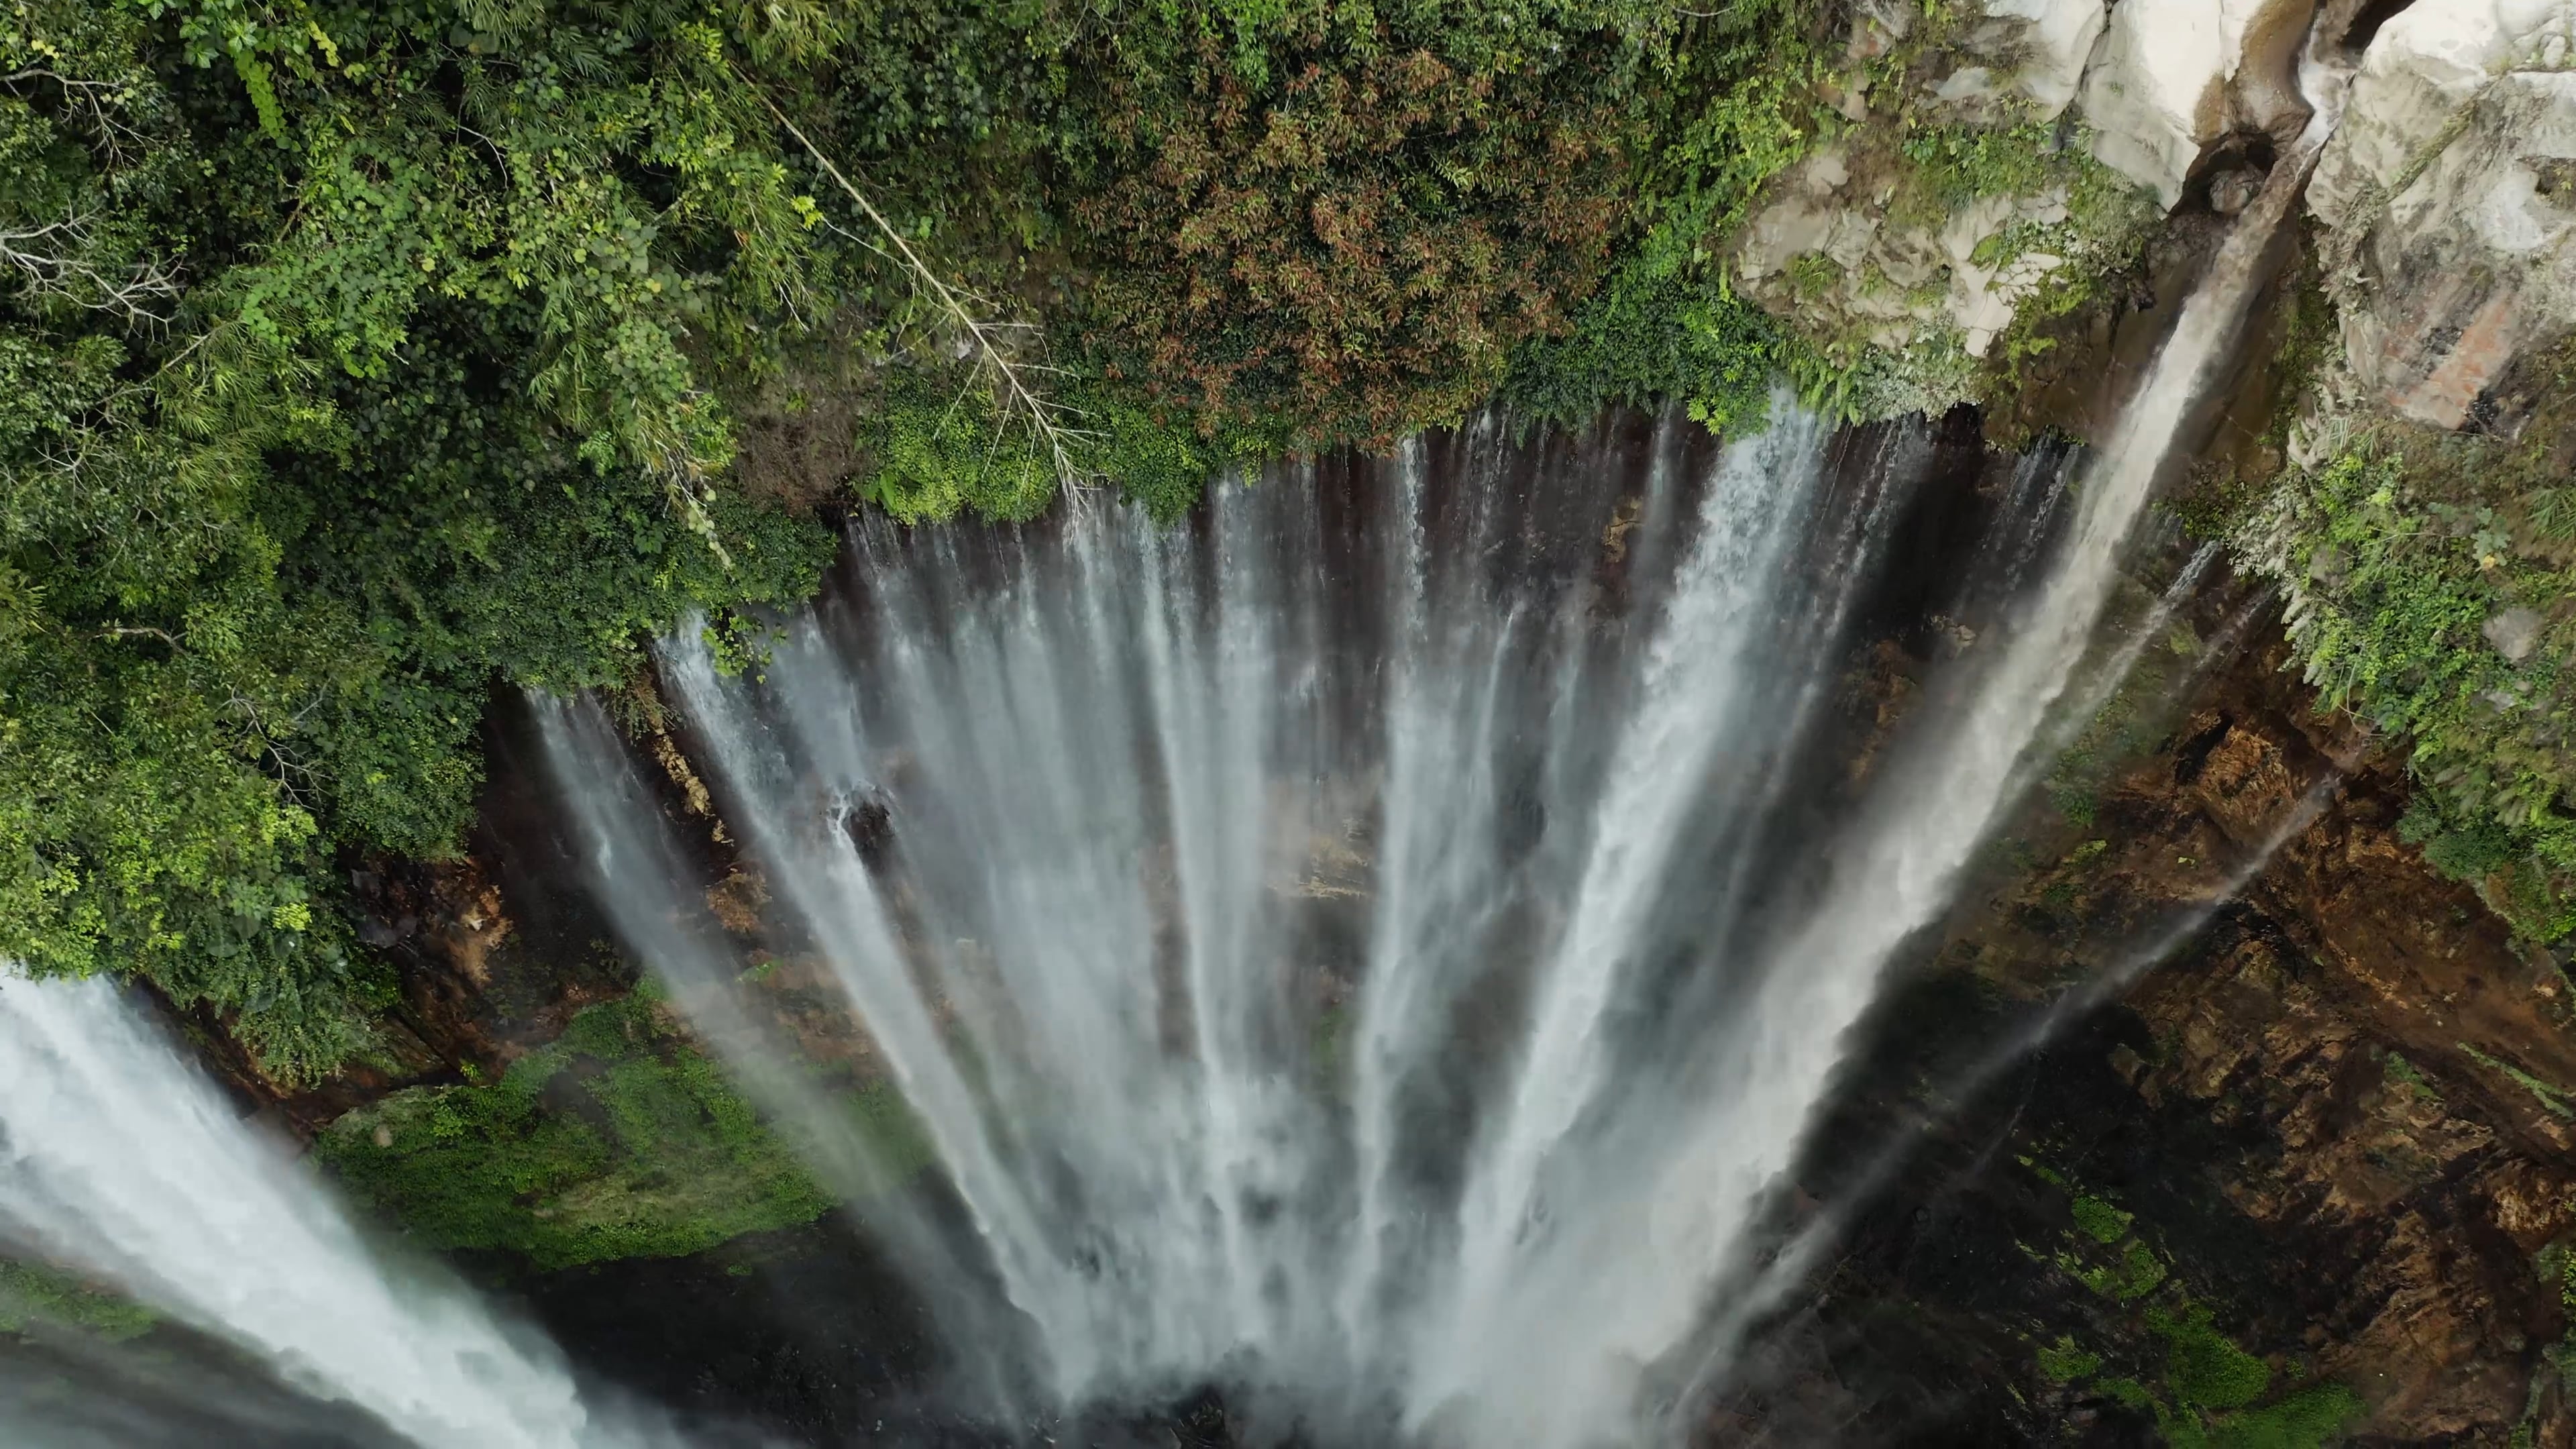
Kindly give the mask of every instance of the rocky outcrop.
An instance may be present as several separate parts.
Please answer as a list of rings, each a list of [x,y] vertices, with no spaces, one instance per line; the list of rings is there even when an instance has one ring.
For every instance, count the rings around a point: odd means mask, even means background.
[[[1754,1371],[1720,1404],[1703,1444],[2146,1443],[2563,1445],[2576,1442],[2567,1264],[2576,1237],[2576,1020],[2567,979],[2396,836],[2403,777],[2356,729],[2310,708],[2276,635],[2207,672],[2169,707],[2141,695],[2144,749],[2086,779],[2066,778],[2007,831],[1928,969],[1913,975],[1868,1027],[1853,1094],[1819,1135],[1816,1156],[1799,1171],[1799,1212],[1856,1211],[1836,1257],[1760,1338]],[[1867,1169],[1892,1132],[1917,1134],[1908,1167],[1891,1183]],[[2233,615],[2212,606],[2195,625],[2213,643]],[[1987,1044],[2018,1035],[2031,1049],[2006,1061]],[[2051,1003],[2090,998],[2097,1010],[2052,1013]],[[1909,667],[1882,647],[1872,671]],[[2238,870],[2266,861],[2240,893]]]
[[[2090,132],[2092,153],[2105,164],[2153,192],[2165,209],[2173,208],[2202,161],[2233,136],[2255,135],[2281,146],[2294,139],[2310,115],[2295,82],[2295,57],[2310,28],[2314,0],[2125,0],[2113,6],[2103,41],[2083,77],[2080,112]]]
[[[1924,360],[1951,342],[1967,359],[1984,359],[2026,304],[2129,261],[2155,213],[2172,210],[2196,181],[2218,211],[2237,211],[2255,194],[2261,173],[2311,116],[2294,78],[2296,55],[2310,28],[2315,0],[2309,0],[1985,0],[1980,8],[1918,22],[1901,7],[1863,7],[1846,50],[1850,71],[1834,92],[1850,126],[1778,177],[1733,242],[1738,276],[1762,304],[1834,344],[1864,343]]]
[[[1969,357],[1984,357],[2021,305],[2068,258],[2039,246],[1993,255],[2009,228],[2057,228],[2070,220],[2069,189],[2063,184],[2044,186],[2026,195],[1994,194],[1929,217],[1889,206],[1905,183],[1879,153],[1834,146],[1822,149],[1794,168],[1775,192],[1775,200],[1749,226],[1737,254],[1742,276],[1756,294],[1827,329],[1898,353],[1940,335],[1955,334]]]
[[[2421,0],[2386,23],[2372,39],[2338,131],[2322,157],[2307,199],[2329,236],[2346,363],[2368,404],[2447,429],[2480,419],[2491,391],[2517,359],[2551,346],[2576,329],[2576,260],[2568,246],[2576,227],[2576,20],[2565,6],[2534,0]]]
[[[2087,62],[2102,31],[2107,11],[2103,0],[1987,0],[1980,18],[1969,25],[1952,52],[1958,64],[1933,85],[1934,98],[1954,106],[1979,108],[1982,103],[2011,97],[2025,103],[2027,119],[2052,120],[2063,112],[2076,95]]]

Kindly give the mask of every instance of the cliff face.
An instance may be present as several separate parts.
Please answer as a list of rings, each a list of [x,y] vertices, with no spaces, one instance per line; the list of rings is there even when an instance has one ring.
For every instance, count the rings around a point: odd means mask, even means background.
[[[2343,1421],[2359,1443],[2565,1444],[2576,1430],[2563,1265],[2576,1230],[2568,1087],[2576,1078],[2566,978],[2552,959],[2515,943],[2466,888],[2438,878],[2394,832],[2404,788],[2392,762],[2304,699],[2274,638],[2237,656],[2160,718],[2151,747],[2067,800],[2023,817],[1933,958],[1882,1010],[1829,1140],[1910,1143],[1902,1178],[1864,1206],[1843,1252],[1767,1339],[1764,1370],[1726,1408],[1717,1442],[1802,1443],[1836,1420],[1865,1425],[1858,1442],[1919,1442],[1928,1424],[1989,1441],[2318,1443]],[[1822,1147],[1806,1200],[1831,1207],[1854,1150]],[[2036,1042],[2026,1057],[1999,1064],[1980,1047],[2022,1030]],[[2126,982],[2093,1010],[2051,1015],[2045,1007]],[[2263,1438],[2303,1419],[2322,1426],[2311,1437]],[[2268,862],[2233,896],[2226,888],[2270,846]],[[2239,1375],[2212,1387],[2211,1364]]]
[[[2114,747],[2078,764],[2017,824],[1936,951],[1883,1009],[1825,1142],[1908,1144],[1898,1181],[1856,1208],[1839,1200],[1871,1148],[1818,1146],[1801,1202],[1858,1214],[1838,1262],[1814,1274],[1762,1344],[1761,1366],[1710,1425],[1714,1442],[2324,1443],[2551,1445],[2576,1442],[2569,1248],[2576,1239],[2576,1039],[2565,953],[2533,947],[2492,912],[2503,877],[2474,890],[2432,869],[2405,817],[2429,786],[2407,770],[2406,741],[2371,734],[2302,684],[2327,624],[2398,635],[2412,624],[2347,580],[2334,551],[2280,545],[2277,531],[2252,553],[2312,632],[2296,650],[2250,582],[2203,594],[2198,646],[2253,620],[2254,646],[2113,721]],[[2553,8],[2421,0],[2410,7],[2329,5],[2314,24],[2358,70],[2284,277],[2317,276],[2316,293],[2287,281],[2262,307],[2237,377],[2218,380],[2193,495],[2258,495],[2394,429],[2454,430],[2496,441],[2448,452],[2419,440],[2397,494],[2434,561],[2468,549],[2459,638],[2428,631],[2431,650],[2522,667],[2563,612],[2540,559],[2552,546],[2500,480],[2526,451],[2564,472],[2555,349],[2569,334],[2563,134],[2576,119],[2567,16]],[[2091,55],[2073,109],[2092,129],[2091,149],[2173,208],[2145,249],[2132,291],[2042,327],[2053,346],[1997,398],[1990,431],[2099,430],[2199,253],[2232,169],[2266,167],[2295,126],[2259,37],[2310,20],[2123,0]],[[2516,516],[2484,556],[2433,518]],[[1894,698],[1920,661],[1882,650],[1869,693]],[[2018,1031],[2037,1044],[2008,1066],[1972,1047]],[[2506,714],[2549,693],[2499,686],[2485,696]]]
[[[2576,39],[2565,7],[2486,0],[2418,0],[2376,30],[2352,87],[2346,115],[2310,186],[2308,200],[2335,259],[2330,281],[2341,304],[2343,356],[2360,404],[2444,429],[2501,421],[2501,392],[2518,362],[2553,347],[2576,323],[2576,260],[2566,246],[2576,221]]]

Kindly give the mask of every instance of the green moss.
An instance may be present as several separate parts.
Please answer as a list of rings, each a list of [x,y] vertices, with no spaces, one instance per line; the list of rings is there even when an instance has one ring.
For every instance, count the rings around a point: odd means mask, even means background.
[[[2055,1344],[2041,1347],[2036,1356],[2039,1371],[2044,1378],[2053,1383],[2072,1384],[2088,1378],[2098,1371],[2102,1362],[2100,1355],[2080,1348],[2070,1336],[2062,1336]]]
[[[2351,1389],[2337,1382],[2306,1384],[2268,1404],[2259,1404],[2273,1384],[2267,1361],[2236,1344],[2217,1328],[2213,1312],[2173,1282],[2170,1265],[2136,1234],[2134,1216],[2025,1157],[2022,1164],[2069,1195],[2069,1211],[2076,1224],[2054,1262],[2090,1292],[2117,1305],[2129,1328],[2103,1345],[2128,1360],[2140,1338],[2161,1347],[2161,1363],[2116,1362],[2069,1334],[2036,1351],[2036,1370],[2048,1383],[2073,1384],[2118,1369],[2096,1383],[2093,1393],[2154,1417],[2168,1449],[2315,1449],[2334,1441],[2361,1405]],[[2557,1262],[2543,1255],[2544,1274]],[[2087,1310],[2087,1321],[2097,1321],[2100,1310]]]
[[[411,1089],[333,1123],[315,1149],[358,1199],[388,1214],[434,1248],[509,1250],[546,1269],[619,1258],[679,1256],[749,1233],[812,1221],[830,1200],[712,1062],[680,1035],[648,993],[581,1012],[557,1042],[515,1063],[495,1084]],[[850,1110],[900,1180],[928,1163],[931,1152],[912,1116],[890,1088],[880,1085],[850,1095]]]
[[[2166,1382],[2179,1404],[2190,1409],[2228,1410],[2245,1406],[2260,1398],[2270,1383],[2271,1370],[2263,1360],[2239,1348],[2214,1328],[2209,1308],[2187,1304],[2173,1313],[2149,1308],[2145,1322],[2166,1343]]]
[[[2364,1409],[2361,1399],[2346,1385],[2329,1381],[2309,1386],[2272,1405],[2244,1410],[2221,1421],[2211,1441],[2223,1449],[2319,1449],[2342,1438],[2343,1428]]]
[[[2383,1080],[2392,1086],[2400,1088],[2420,1097],[2437,1102],[2441,1099],[2439,1092],[2418,1068],[2401,1055],[2391,1051],[2382,1058]]]
[[[2550,1114],[2561,1119],[2576,1119],[2576,1104],[2568,1091],[2464,1042],[2454,1044],[2470,1059],[2505,1077],[2524,1089]]]
[[[2073,1253],[2061,1254],[2057,1263],[2078,1282],[2098,1297],[2124,1303],[2142,1299],[2164,1284],[2171,1272],[2167,1264],[2145,1243],[2132,1237],[2119,1245],[2117,1256],[2110,1262],[2089,1261]]]
[[[2135,1215],[2122,1210],[2103,1200],[2089,1195],[2078,1195],[2071,1204],[2070,1210],[2079,1228],[2096,1241],[2108,1245],[2117,1244],[2126,1237]]]
[[[72,1332],[112,1342],[124,1342],[144,1334],[158,1322],[158,1315],[148,1308],[44,1265],[0,1258],[0,1333],[21,1334],[47,1329]]]
[[[2101,1390],[2105,1396],[2131,1409],[2145,1411],[2159,1407],[2154,1395],[2144,1384],[2134,1377],[2121,1377],[2103,1383]]]

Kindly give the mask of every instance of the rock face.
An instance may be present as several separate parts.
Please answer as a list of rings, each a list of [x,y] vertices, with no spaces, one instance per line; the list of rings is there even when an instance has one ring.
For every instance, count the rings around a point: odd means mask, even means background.
[[[1995,95],[2019,95],[2032,109],[2032,119],[2049,120],[2063,112],[2076,95],[2086,64],[2101,33],[2107,10],[2102,0],[1988,0],[1983,21],[1972,27],[1961,52],[1965,63],[1942,79],[1935,93],[1944,101],[1963,102]]]
[[[1737,252],[1742,277],[1773,306],[1827,322],[1829,331],[1858,335],[1875,345],[1901,351],[1939,330],[1955,329],[1969,357],[1982,357],[2013,318],[2020,303],[2066,260],[2056,253],[2034,249],[1996,258],[1989,245],[2016,224],[2045,227],[2063,224],[2069,218],[2067,188],[2052,186],[2032,195],[1979,197],[1935,220],[1919,220],[1889,209],[1898,184],[1883,167],[1860,163],[1843,147],[1826,147],[1792,169],[1769,206],[1749,225]]]
[[[2276,636],[2211,675],[2160,727],[2162,742],[2098,783],[2079,829],[2042,807],[2015,824],[1999,864],[1963,905],[1938,960],[1878,1013],[1856,1078],[1866,1085],[1819,1137],[1871,1143],[1896,1122],[1927,1120],[1914,1163],[1861,1211],[1834,1261],[1810,1278],[1805,1307],[1766,1335],[1756,1367],[1709,1425],[1703,1444],[2158,1443],[2565,1445],[2576,1442],[2567,1264],[2576,1235],[2576,1014],[2561,970],[2516,945],[2466,888],[2436,878],[2394,830],[2403,805],[2395,761],[2368,755],[2366,738],[2309,707]],[[2010,1068],[1972,1076],[1956,1042],[1986,1039],[2030,1006],[2137,969],[2141,945],[2197,917],[2184,946]],[[1802,1212],[1837,1204],[1847,1169],[1823,1151],[1799,1172]],[[2193,1382],[2190,1364],[2232,1359],[2257,1390],[2223,1395]],[[2292,828],[2241,896],[2222,903],[2234,867]],[[2310,1437],[2271,1437],[2292,1421],[2313,1424]],[[2332,796],[2311,820],[2300,803]]]
[[[2027,301],[2068,276],[2087,276],[2121,260],[2154,210],[2172,210],[2193,178],[2208,174],[2213,205],[2232,213],[2250,199],[2272,154],[2295,137],[2311,115],[2294,82],[2296,56],[2316,11],[2311,0],[1984,0],[1982,10],[1940,19],[1938,33],[1924,32],[1903,7],[1862,9],[1846,54],[1855,69],[1837,91],[1852,128],[1781,175],[1734,242],[1738,270],[1751,294],[1813,335],[1901,351],[1952,338],[1968,358],[1983,358]],[[2002,183],[1994,175],[1929,179],[1904,140],[1925,126],[1993,128],[1977,145],[2026,148]],[[1863,62],[1879,61],[1911,46],[1899,79],[1868,90]],[[2082,130],[2049,129],[2071,110]],[[2067,146],[2074,134],[2088,137],[2085,151]]]
[[[2310,112],[2295,83],[2295,60],[2314,13],[2313,0],[2124,0],[2113,7],[2100,48],[2083,76],[2080,112],[2091,131],[2094,156],[2153,192],[2166,209],[2175,206],[2200,161],[2230,136],[2250,133],[2284,145],[2304,126]]]
[[[2026,301],[2063,270],[2091,271],[2147,218],[2142,210],[2083,203],[2077,192],[2091,179],[2052,141],[2031,139],[2073,102],[2102,31],[2106,10],[2100,0],[1987,0],[1980,11],[1942,18],[1938,33],[1924,33],[1905,6],[1862,9],[1847,51],[1854,69],[1841,103],[1854,127],[1782,174],[1734,241],[1738,273],[1752,295],[1814,335],[1898,351],[1952,342],[1969,358],[1983,358]],[[1961,197],[1959,177],[1931,180],[1905,152],[1904,135],[1923,121],[1939,126],[2019,128],[2005,144],[2032,147],[2010,185],[1971,184]],[[1864,64],[1900,45],[1913,47],[1900,80],[1866,91]]]
[[[2567,243],[2576,226],[2576,52],[2565,7],[2529,0],[2420,0],[2385,24],[2371,41],[2341,122],[2308,190],[2309,207],[2329,231],[2346,364],[2369,401],[2417,421],[2451,429],[2479,419],[2483,399],[2517,359],[2551,346],[2576,329],[2576,261]]]

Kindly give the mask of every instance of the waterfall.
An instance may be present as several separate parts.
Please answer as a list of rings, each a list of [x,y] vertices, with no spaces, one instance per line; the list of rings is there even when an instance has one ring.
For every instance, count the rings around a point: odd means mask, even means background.
[[[729,941],[694,902],[689,863],[598,705],[536,706],[599,897],[625,937],[797,1137],[834,1156],[833,1108],[733,981],[761,953],[807,960],[844,994],[938,1151],[967,1239],[879,1199],[869,1209],[952,1301],[986,1285],[1033,1350],[1000,1373],[1051,1404],[1160,1393],[1219,1378],[1332,1442],[1510,1427],[1515,1443],[1578,1445],[1631,1420],[1644,1367],[1685,1340],[1732,1246],[1713,1237],[1652,1265],[1633,1252],[1638,1200],[1626,1175],[1682,1137],[1627,1114],[1642,1081],[1683,1070],[1690,1039],[1651,1004],[1710,972],[1753,990],[1794,889],[1817,723],[1839,678],[1853,613],[1930,450],[1921,427],[1893,429],[1868,457],[1834,456],[1817,423],[1786,406],[1770,432],[1720,447],[1676,413],[1639,439],[1592,438],[1536,465],[1494,419],[1335,479],[1315,464],[1220,487],[1200,526],[1172,530],[1102,507],[1028,530],[855,531],[847,590],[793,622],[753,675],[727,674],[695,632],[666,641],[660,664],[670,702],[777,923],[759,946]],[[866,1195],[864,1145],[842,1140],[835,1179]],[[1698,1003],[1711,1027],[1739,1002]]]
[[[303,1163],[243,1120],[213,1085],[103,980],[39,982],[0,974],[0,1236],[254,1352],[295,1390],[363,1408],[423,1449],[563,1449],[635,1441],[599,1434],[550,1348],[505,1331],[464,1289],[425,1267],[382,1263]]]
[[[2100,453],[2026,459],[1955,597],[1975,639],[1902,724],[1858,741],[1832,707],[1931,447],[1919,422],[1856,452],[1783,401],[1768,432],[1718,445],[1670,413],[1642,439],[1609,431],[1522,448],[1493,416],[1374,461],[1295,464],[1225,481],[1182,528],[1088,501],[1039,526],[906,532],[876,518],[855,523],[840,585],[744,670],[727,670],[701,629],[664,640],[657,661],[674,722],[769,909],[760,930],[726,933],[697,902],[706,881],[600,705],[535,702],[600,898],[621,935],[921,1274],[958,1336],[1020,1408],[1130,1401],[1217,1382],[1255,1420],[1327,1443],[1513,1444],[1568,1449],[1680,1436],[1689,1399],[1783,1280],[1761,1268],[1766,1222],[1880,978],[1946,910],[1969,859],[2146,637],[2097,649],[2131,535],[2262,275],[2261,261],[2323,134],[2324,117],[2237,226]],[[836,989],[937,1151],[944,1207],[896,1197],[739,978],[769,958],[796,959]]]

